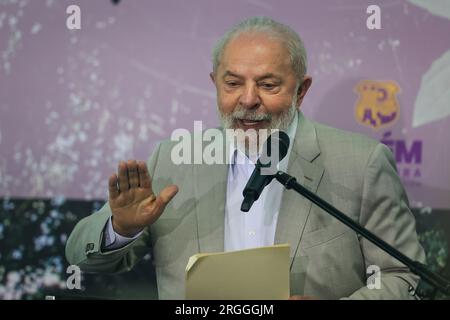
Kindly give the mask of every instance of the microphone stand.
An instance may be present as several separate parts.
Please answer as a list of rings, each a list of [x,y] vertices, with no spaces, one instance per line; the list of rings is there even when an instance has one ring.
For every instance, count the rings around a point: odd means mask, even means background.
[[[390,255],[395,258],[409,268],[411,272],[419,276],[423,280],[446,295],[450,295],[450,282],[438,274],[430,270],[423,264],[417,261],[412,260],[368,230],[354,221],[349,217],[321,198],[298,183],[294,177],[279,170],[274,176],[280,183],[284,185],[286,189],[292,189],[306,198],[362,236]]]

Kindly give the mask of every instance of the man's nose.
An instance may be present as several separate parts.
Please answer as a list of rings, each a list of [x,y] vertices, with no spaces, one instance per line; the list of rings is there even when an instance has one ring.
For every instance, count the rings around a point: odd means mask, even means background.
[[[244,88],[244,92],[242,94],[240,98],[240,104],[244,107],[250,109],[255,109],[259,107],[261,103],[261,102],[258,91],[256,86],[252,85],[249,85]]]

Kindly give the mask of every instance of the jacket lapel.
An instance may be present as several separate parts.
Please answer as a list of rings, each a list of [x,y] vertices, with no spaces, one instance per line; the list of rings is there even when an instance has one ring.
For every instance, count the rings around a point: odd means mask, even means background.
[[[298,182],[313,192],[316,192],[324,172],[323,167],[316,160],[320,154],[320,149],[317,140],[316,132],[313,123],[304,118],[301,112],[299,112],[299,120],[294,145],[292,148],[288,166],[287,173],[295,177]],[[284,189],[282,197],[282,201],[279,213],[276,231],[275,240],[275,244],[286,243],[290,243],[290,248],[291,264],[296,253],[311,210],[311,202],[292,190]]]

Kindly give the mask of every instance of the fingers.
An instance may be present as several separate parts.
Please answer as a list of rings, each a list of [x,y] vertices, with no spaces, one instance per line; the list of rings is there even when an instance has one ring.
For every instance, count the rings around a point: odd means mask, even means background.
[[[151,178],[148,171],[146,163],[143,161],[139,161],[138,164],[139,181],[140,187],[145,188],[150,188],[151,190]]]
[[[124,192],[129,190],[128,171],[126,162],[122,161],[121,160],[118,166],[118,174],[119,186],[119,190],[120,192]]]
[[[143,161],[129,160],[126,162],[121,160],[118,166],[118,175],[117,179],[118,181],[119,193],[127,191],[133,188],[139,188],[139,187],[151,189],[151,178],[148,171],[146,163]],[[113,183],[111,180],[111,184]]]
[[[117,187],[118,178],[116,174],[114,174],[109,177],[108,184],[109,197],[111,200],[116,198],[119,194],[119,191]]]
[[[128,160],[127,164],[128,180],[130,189],[131,188],[135,188],[139,187],[139,179],[137,163],[135,160]]]

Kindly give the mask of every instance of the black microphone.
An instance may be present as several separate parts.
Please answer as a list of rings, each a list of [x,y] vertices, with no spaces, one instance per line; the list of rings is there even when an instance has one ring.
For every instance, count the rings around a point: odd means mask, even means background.
[[[277,171],[276,166],[286,155],[288,151],[290,141],[288,135],[282,131],[277,131],[268,137],[264,144],[262,153],[255,166],[255,168],[244,189],[243,192],[244,199],[241,206],[241,211],[248,212],[253,204],[259,197],[263,190],[273,179]]]

